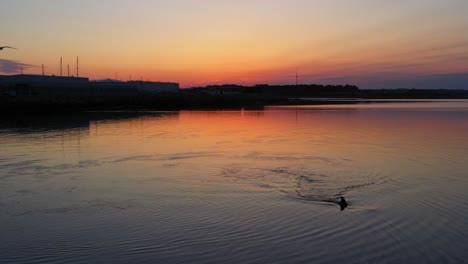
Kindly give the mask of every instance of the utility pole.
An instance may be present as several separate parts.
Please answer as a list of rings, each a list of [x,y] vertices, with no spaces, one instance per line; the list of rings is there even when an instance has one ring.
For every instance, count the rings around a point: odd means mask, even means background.
[[[296,68],[296,85],[297,87],[299,83],[299,79],[298,68]]]

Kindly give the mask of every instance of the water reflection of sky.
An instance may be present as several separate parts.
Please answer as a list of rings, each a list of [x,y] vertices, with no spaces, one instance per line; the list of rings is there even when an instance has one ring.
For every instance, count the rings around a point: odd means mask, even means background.
[[[264,111],[204,111],[66,114],[50,117],[20,117],[0,120],[0,138],[2,145],[0,156],[0,219],[3,228],[0,258],[9,262],[59,262],[74,257],[79,263],[98,262],[126,263],[130,262],[189,263],[204,263],[214,260],[225,263],[274,262],[288,263],[335,262],[355,263],[366,262],[459,262],[465,260],[467,196],[466,192],[468,108],[439,107],[442,102],[435,102],[430,110],[424,102],[418,111],[406,107],[396,109],[388,102],[382,110],[353,105],[350,109],[339,106],[268,108]],[[336,204],[327,202],[343,195],[351,205],[342,213]],[[336,252],[337,245],[344,250]]]

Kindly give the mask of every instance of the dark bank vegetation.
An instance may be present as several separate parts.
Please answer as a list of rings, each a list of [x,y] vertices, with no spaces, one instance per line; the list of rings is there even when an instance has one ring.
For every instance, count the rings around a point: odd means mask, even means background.
[[[361,90],[357,95],[358,97],[368,99],[468,99],[468,90],[461,90],[439,89],[380,89],[378,90]]]
[[[60,94],[43,96],[30,94],[13,96],[0,96],[0,109],[10,111],[69,111],[92,110],[171,110],[194,109],[261,109],[266,105],[272,105],[291,104],[290,97],[297,97],[335,96],[346,97],[351,96],[357,92],[359,88],[352,86],[332,86],[310,85],[288,86],[275,86],[261,85],[253,86],[224,85],[220,86],[212,86],[182,89],[175,93],[139,93],[123,95],[115,94],[103,96],[84,96]]]
[[[349,85],[267,85],[244,86],[228,84],[182,89],[174,93],[139,93],[130,95],[94,96],[69,96],[62,94],[58,96],[16,96],[0,95],[0,109],[2,114],[6,114],[18,112],[51,112],[102,110],[179,110],[190,109],[194,110],[241,109],[262,109],[267,105],[287,105],[310,104],[339,103],[346,103],[346,99],[433,99],[468,98],[468,90],[419,90],[415,89],[361,90],[357,86]],[[327,101],[319,100],[301,100],[302,98],[313,99],[327,98]]]

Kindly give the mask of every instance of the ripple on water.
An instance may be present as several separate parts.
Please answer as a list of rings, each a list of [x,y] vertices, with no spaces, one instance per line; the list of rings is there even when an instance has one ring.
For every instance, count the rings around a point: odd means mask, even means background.
[[[220,175],[229,179],[248,183],[261,188],[275,190],[289,197],[300,200],[315,202],[334,201],[338,202],[341,196],[356,194],[375,185],[382,184],[387,176],[369,171],[361,170],[348,166],[351,162],[341,159],[336,161],[330,158],[324,157],[307,157],[303,159],[307,161],[313,160],[318,165],[305,167],[300,161],[296,166],[295,163],[284,162],[289,166],[267,168],[250,167],[247,163],[242,164],[236,163],[220,168]],[[265,158],[263,154],[254,153],[247,155],[249,159],[257,159],[260,157]],[[279,159],[273,155],[265,155],[269,161]],[[258,166],[257,162],[250,165]],[[295,160],[294,155],[289,158]],[[333,163],[336,166],[328,166]]]

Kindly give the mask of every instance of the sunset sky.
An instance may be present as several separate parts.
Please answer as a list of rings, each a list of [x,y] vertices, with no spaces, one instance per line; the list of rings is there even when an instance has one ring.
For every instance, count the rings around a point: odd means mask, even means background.
[[[260,83],[279,84],[294,83],[297,68],[301,83],[355,84],[365,88],[394,88],[411,85],[419,81],[450,78],[466,84],[468,68],[468,0],[396,0],[392,1],[368,0],[339,0],[331,1],[297,0],[96,0],[2,0],[0,6],[0,46],[15,46],[19,50],[5,49],[0,52],[0,73],[7,74],[19,73],[22,64],[25,73],[41,74],[41,64],[45,64],[46,74],[59,74],[59,60],[63,57],[65,74],[68,63],[74,75],[76,56],[80,57],[80,75],[96,79],[109,78],[125,80],[138,79],[180,82],[182,87],[227,83],[250,84]]]

